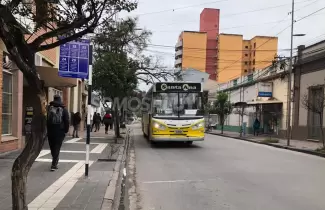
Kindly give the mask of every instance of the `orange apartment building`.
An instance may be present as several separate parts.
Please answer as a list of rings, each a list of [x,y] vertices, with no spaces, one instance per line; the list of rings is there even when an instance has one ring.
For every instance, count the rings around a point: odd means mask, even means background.
[[[206,71],[206,53],[207,35],[205,32],[185,31],[184,30],[179,37],[178,43],[176,45],[175,64],[175,68],[177,69],[181,69],[192,68],[204,72]]]
[[[217,60],[217,36],[219,33],[219,17],[220,11],[216,9],[205,8],[202,12],[200,16],[200,31],[183,31],[180,35],[177,43],[175,47],[175,68],[178,70],[191,68],[205,72],[210,75],[209,79],[216,80],[217,75],[216,70]]]
[[[209,74],[211,79],[222,83],[241,76],[241,75],[245,75],[264,68],[270,65],[277,53],[278,45],[278,37],[260,36],[256,36],[249,40],[244,40],[243,35],[235,34],[219,34],[219,26],[220,10],[218,9],[205,8],[200,15],[200,31],[183,31],[180,35],[177,43],[175,47],[175,66],[176,70],[196,69]]]
[[[233,34],[220,34],[218,37],[218,53],[217,62],[218,82],[222,83],[227,82],[243,75],[247,75],[252,73],[257,70],[260,70],[272,64],[272,60],[273,60],[277,53],[278,45],[278,37],[256,36],[250,40],[244,40],[243,35]]]
[[[16,67],[14,63],[10,61],[4,43],[0,40],[1,71],[0,78],[0,83],[2,87],[0,90],[0,112],[2,116],[0,120],[1,137],[0,142],[0,154],[23,148],[25,143],[24,135],[25,131],[25,112],[28,107],[34,107],[34,103],[39,99],[31,97],[35,94],[32,94],[28,84],[24,79],[21,71]],[[52,101],[55,94],[61,95],[64,103],[68,109],[70,113],[79,112],[83,113],[83,118],[85,115],[85,109],[87,90],[86,92],[84,82],[79,79],[65,78],[59,77],[58,72],[58,61],[59,47],[41,52],[35,54],[35,63],[37,71],[44,82],[46,88],[47,98],[48,102]],[[44,33],[44,31],[40,30],[37,35]],[[34,36],[29,39],[33,40]]]

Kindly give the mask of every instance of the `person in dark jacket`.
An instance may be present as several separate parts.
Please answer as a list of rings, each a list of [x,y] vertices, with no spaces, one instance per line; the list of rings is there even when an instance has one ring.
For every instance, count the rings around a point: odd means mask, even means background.
[[[72,134],[73,138],[75,138],[73,137],[79,138],[78,133],[80,126],[81,120],[81,116],[80,112],[76,112],[73,116],[73,121],[72,119],[74,129],[73,132],[73,136]]]
[[[51,172],[52,171],[56,171],[54,170],[58,169],[59,155],[61,147],[67,132],[69,131],[69,114],[67,110],[63,104],[60,96],[59,95],[55,95],[53,101],[49,103],[48,109],[47,120],[47,124],[48,140],[51,152],[52,158]]]
[[[91,132],[92,132],[94,127],[96,124],[97,112],[96,113],[95,111],[92,119],[92,123]],[[95,127],[95,131],[96,133],[96,129]]]
[[[100,125],[102,121],[100,113],[97,113],[97,115],[95,119],[95,132],[100,130]]]
[[[259,135],[260,125],[260,121],[256,118],[253,125],[254,135],[254,136],[258,136]]]
[[[109,111],[106,111],[106,113],[103,118],[103,122],[105,126],[105,134],[109,133],[108,132],[108,128],[109,126],[112,131],[113,124],[113,120],[112,116]]]

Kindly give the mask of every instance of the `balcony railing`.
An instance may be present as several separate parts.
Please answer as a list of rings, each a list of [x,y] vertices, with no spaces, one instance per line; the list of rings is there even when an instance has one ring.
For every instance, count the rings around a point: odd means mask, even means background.
[[[178,48],[183,46],[183,42],[182,41],[178,41],[176,45],[175,44],[175,48]]]
[[[179,49],[181,50],[177,50],[175,54],[175,56],[178,56],[183,54],[183,50]]]
[[[175,60],[175,66],[181,64],[182,62],[182,58],[179,58]]]

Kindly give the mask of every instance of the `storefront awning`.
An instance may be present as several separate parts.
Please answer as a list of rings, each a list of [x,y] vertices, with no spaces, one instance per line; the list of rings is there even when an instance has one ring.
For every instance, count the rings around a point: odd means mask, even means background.
[[[267,101],[255,101],[247,102],[247,105],[252,105],[267,104],[281,104],[284,102],[277,100],[269,100]]]
[[[58,70],[57,68],[42,66],[36,66],[37,71],[39,74],[40,75],[40,79],[44,81],[46,87],[73,87],[77,86],[77,79],[71,78],[60,77],[58,74]]]

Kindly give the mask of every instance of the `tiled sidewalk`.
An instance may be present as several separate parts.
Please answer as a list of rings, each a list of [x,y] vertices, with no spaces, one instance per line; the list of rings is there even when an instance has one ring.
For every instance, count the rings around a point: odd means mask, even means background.
[[[104,132],[103,126],[100,132],[91,132],[90,159],[89,177],[84,177],[85,167],[85,139],[74,139],[67,137],[61,148],[59,168],[56,172],[50,172],[50,166],[51,156],[47,141],[38,158],[33,165],[28,177],[27,190],[27,200],[29,204],[29,210],[53,209],[60,210],[70,209],[74,210],[79,209],[100,210],[101,209],[106,190],[109,184],[113,171],[115,165],[115,161],[97,161],[100,159],[106,159],[109,155],[111,146],[113,146],[115,140],[113,130],[106,134]],[[11,168],[15,158],[20,154],[17,152],[0,157],[0,210],[11,210]],[[121,143],[118,147],[124,146]]]
[[[291,140],[290,143],[290,147],[300,149],[310,150],[313,151],[317,149],[322,147],[322,143],[318,142],[308,141],[295,140]],[[268,139],[271,137],[263,135],[258,136],[254,136],[250,134],[243,136],[244,140],[245,139],[253,141],[261,142],[266,139]],[[239,138],[240,136],[238,132],[234,132],[224,131],[222,136],[226,136],[234,138]],[[273,143],[274,145],[287,146],[287,140],[285,139],[283,139],[275,138],[279,140],[279,143]],[[221,135],[221,131],[219,130],[215,130],[209,133]]]

